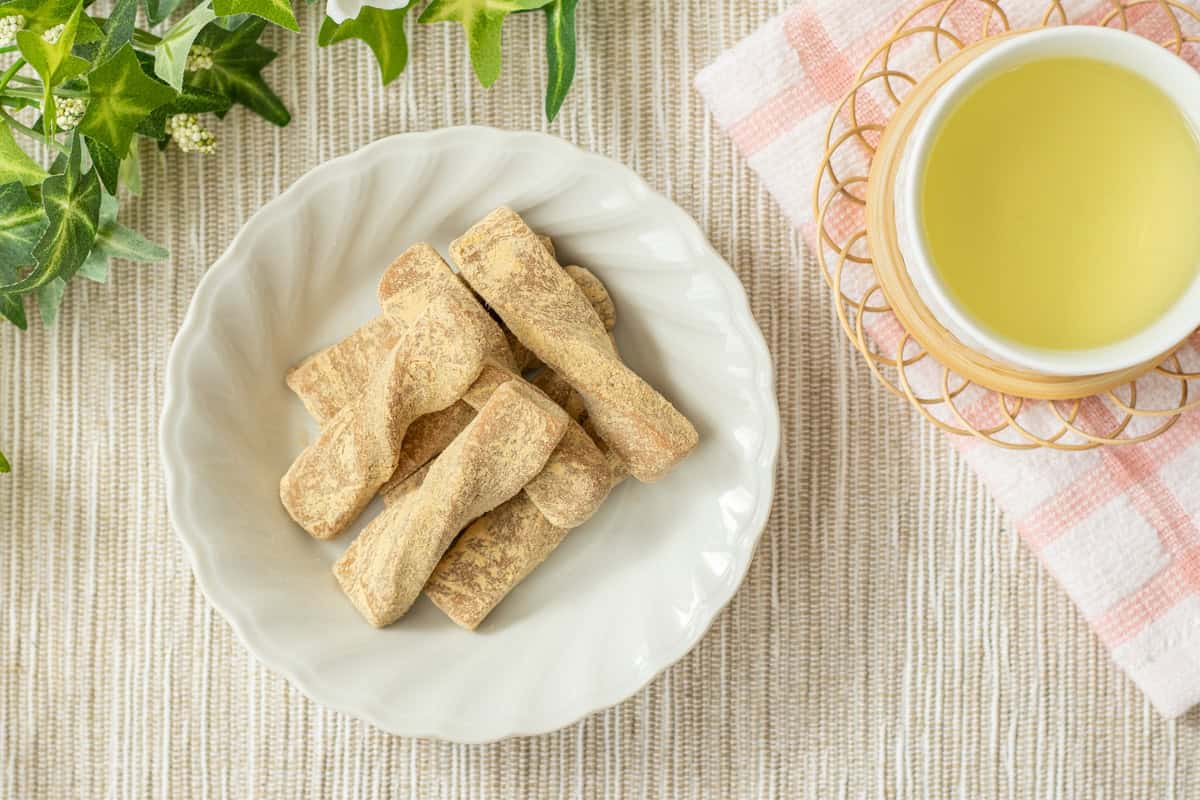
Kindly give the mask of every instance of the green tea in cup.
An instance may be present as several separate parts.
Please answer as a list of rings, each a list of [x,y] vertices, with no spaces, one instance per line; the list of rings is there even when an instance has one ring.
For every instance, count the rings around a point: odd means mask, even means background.
[[[948,108],[933,136],[919,185],[920,224],[928,258],[949,299],[983,328],[1018,345],[1057,351],[1104,347],[1136,335],[1164,316],[1195,280],[1200,262],[1200,147],[1195,130],[1173,99],[1148,79],[1122,66],[1090,57],[1052,56],[1026,61],[986,77]]]

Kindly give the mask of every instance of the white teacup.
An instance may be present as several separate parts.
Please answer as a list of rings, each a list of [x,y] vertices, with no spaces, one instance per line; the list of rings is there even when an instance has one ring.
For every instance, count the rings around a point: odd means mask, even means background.
[[[1007,339],[982,325],[950,295],[932,262],[921,222],[920,190],[932,143],[948,115],[964,97],[986,79],[1024,63],[1055,57],[1084,57],[1114,64],[1143,77],[1171,99],[1196,131],[1200,131],[1200,72],[1165,48],[1136,34],[1094,26],[1066,26],[1023,33],[1000,43],[968,62],[937,91],[923,110],[905,144],[895,184],[897,240],[909,274],[921,298],[941,324],[967,345],[1000,361],[1043,374],[1063,376],[1099,374],[1132,367],[1167,353],[1200,325],[1200,272],[1179,299],[1161,317],[1134,335],[1102,347],[1074,350],[1055,350],[1033,347]]]

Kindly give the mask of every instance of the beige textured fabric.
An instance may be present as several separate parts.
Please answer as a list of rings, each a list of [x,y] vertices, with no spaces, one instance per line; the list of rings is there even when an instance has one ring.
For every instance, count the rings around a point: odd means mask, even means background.
[[[513,19],[505,29],[505,73],[489,94],[471,78],[459,28],[414,25],[412,65],[386,92],[365,45],[314,48],[319,8],[300,5],[305,36],[274,35],[284,54],[268,73],[295,115],[291,127],[279,131],[238,110],[219,126],[219,158],[145,152],[145,195],[128,206],[125,219],[172,247],[170,265],[119,267],[107,287],[74,281],[62,321],[52,331],[0,329],[0,439],[18,471],[0,479],[0,795],[4,798],[752,797],[1190,798],[1200,793],[1200,714],[1165,724],[1116,670],[1067,599],[1024,550],[983,489],[935,432],[877,386],[838,333],[825,290],[775,206],[707,116],[690,83],[697,70],[786,5],[785,0],[583,0],[580,6],[581,65],[576,85],[553,132],[626,163],[692,214],[740,275],[776,360],[784,436],[775,509],[744,586],[696,649],[632,699],[554,734],[475,747],[391,737],[314,704],[254,662],[199,593],[166,517],[156,432],[167,352],[198,280],[251,213],[314,165],[391,133],[469,122],[542,130],[543,22],[535,16]]]

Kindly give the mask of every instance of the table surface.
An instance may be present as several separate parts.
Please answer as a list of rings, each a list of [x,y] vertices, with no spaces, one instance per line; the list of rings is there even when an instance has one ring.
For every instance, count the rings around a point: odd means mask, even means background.
[[[474,83],[458,27],[410,25],[411,67],[385,90],[365,45],[315,48],[320,6],[299,5],[305,35],[271,35],[282,55],[267,73],[293,112],[293,124],[280,130],[239,109],[220,124],[216,158],[144,149],[144,194],[124,206],[125,221],[172,248],[168,265],[120,265],[106,286],[73,281],[57,327],[0,331],[0,442],[17,470],[0,481],[0,797],[382,797],[386,796],[775,797],[1183,797],[1200,790],[1200,713],[1170,723],[1159,718],[1115,667],[1062,592],[1029,555],[984,489],[938,434],[877,385],[840,335],[819,276],[777,208],[708,116],[690,83],[698,70],[786,5],[787,0],[583,0],[579,10],[581,67],[559,121],[543,121],[544,60],[541,17],[513,18],[505,28],[505,72],[490,92]],[[253,661],[199,592],[167,520],[156,432],[167,353],[196,284],[250,214],[315,165],[389,134],[465,123],[548,131],[624,162],[692,214],[741,277],[775,360],[784,432],[775,508],[745,583],[696,649],[630,700],[553,734],[477,747],[393,737],[311,702]]]

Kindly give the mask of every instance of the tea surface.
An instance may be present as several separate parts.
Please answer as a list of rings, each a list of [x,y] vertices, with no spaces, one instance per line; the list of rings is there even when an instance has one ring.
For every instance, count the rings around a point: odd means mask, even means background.
[[[1172,101],[1155,86],[1132,72],[1101,61],[1076,57],[1039,60],[1012,69],[984,81],[950,111],[932,146],[921,188],[922,222],[931,257],[951,296],[978,321],[1003,337],[1030,346],[1062,351],[1104,346],[1139,332],[1166,312],[1191,283],[1200,265],[1200,149],[1195,132]]]

